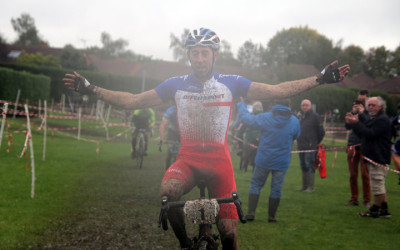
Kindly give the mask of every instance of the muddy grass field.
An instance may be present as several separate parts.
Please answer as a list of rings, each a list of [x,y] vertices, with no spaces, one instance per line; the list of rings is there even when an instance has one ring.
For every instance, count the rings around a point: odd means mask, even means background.
[[[36,196],[32,201],[29,197],[29,171],[24,170],[25,159],[15,160],[11,155],[0,152],[1,161],[0,180],[3,186],[0,195],[0,244],[0,249],[179,249],[179,245],[171,229],[167,231],[158,228],[158,219],[160,204],[159,188],[164,172],[164,152],[159,153],[155,137],[150,139],[149,154],[145,159],[143,169],[138,169],[135,165],[135,161],[130,158],[130,138],[120,138],[117,142],[100,144],[100,153],[96,155],[96,145],[56,135],[48,141],[48,155],[45,163],[40,162],[40,140],[36,139],[35,143],[37,164],[37,183]],[[344,152],[338,152],[335,168],[330,166],[334,161],[335,152],[328,152],[327,157],[328,175],[326,179],[315,178],[316,193],[307,194],[296,191],[300,185],[300,173],[297,155],[292,156],[291,166],[286,177],[281,204],[277,214],[279,222],[275,224],[267,223],[269,186],[269,179],[262,192],[254,223],[239,224],[238,234],[240,249],[400,249],[400,244],[397,239],[400,232],[400,188],[398,184],[398,176],[392,173],[388,174],[387,183],[389,205],[393,216],[389,220],[360,218],[355,215],[366,209],[361,207],[351,207],[343,205],[349,200],[348,173]],[[232,152],[233,163],[238,192],[244,203],[244,210],[247,210],[247,194],[250,183],[251,172],[241,173],[238,168],[238,157]],[[183,198],[198,198],[198,189],[196,189]],[[8,233],[9,238],[1,237],[10,228],[16,231],[12,234]],[[196,227],[189,227],[189,235],[195,235]],[[343,146],[340,141],[327,146]],[[8,216],[14,216],[15,220],[2,220]],[[26,206],[31,206],[39,211],[29,211]],[[24,186],[21,191],[16,189],[18,185]]]
[[[160,159],[161,153],[157,154],[153,148],[145,160],[143,169],[136,169],[135,161],[126,156],[111,162],[99,161],[85,169],[86,177],[81,179],[72,194],[71,205],[71,210],[67,213],[53,222],[52,224],[35,243],[30,246],[35,249],[170,249],[175,247],[177,243],[174,239],[172,230],[165,232],[159,228],[157,223],[160,206],[159,187],[163,172]]]

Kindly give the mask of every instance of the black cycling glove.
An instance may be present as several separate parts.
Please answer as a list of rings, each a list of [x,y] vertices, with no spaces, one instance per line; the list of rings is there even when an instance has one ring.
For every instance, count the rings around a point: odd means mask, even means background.
[[[74,83],[74,88],[76,92],[78,92],[83,95],[88,95],[92,94],[92,91],[90,91],[90,86],[91,86],[89,82],[83,77],[79,75],[80,76],[76,76]]]
[[[330,84],[332,83],[336,83],[340,81],[340,75],[339,71],[337,67],[333,67],[332,65],[328,65],[323,69],[321,73],[316,80],[319,84],[323,84],[326,83]]]

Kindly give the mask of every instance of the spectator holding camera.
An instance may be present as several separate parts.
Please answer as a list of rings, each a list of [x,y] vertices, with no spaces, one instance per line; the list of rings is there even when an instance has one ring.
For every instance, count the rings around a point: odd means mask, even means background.
[[[351,125],[356,134],[360,136],[361,140],[361,152],[365,160],[368,160],[368,169],[370,176],[371,191],[374,196],[374,203],[367,211],[358,215],[362,217],[371,217],[375,218],[380,217],[389,218],[391,215],[388,210],[387,194],[385,186],[385,182],[391,159],[391,136],[391,121],[385,113],[386,103],[380,96],[369,98],[367,102],[369,117],[367,117],[363,114],[352,114],[351,112],[347,113],[345,118],[346,122]]]
[[[351,197],[347,204],[348,205],[359,206],[358,195],[359,195],[358,178],[359,164],[361,173],[363,196],[363,206],[369,208],[370,206],[371,194],[370,187],[369,174],[367,166],[367,163],[363,161],[363,157],[361,153],[361,138],[352,130],[348,138],[347,149],[347,161],[349,170],[350,178],[350,185]],[[358,95],[358,98],[353,103],[351,114],[363,114],[367,117],[369,117],[368,111],[365,108],[365,104],[367,99],[369,95],[368,90],[361,90]],[[346,123],[345,124],[346,129],[351,130],[353,125]]]

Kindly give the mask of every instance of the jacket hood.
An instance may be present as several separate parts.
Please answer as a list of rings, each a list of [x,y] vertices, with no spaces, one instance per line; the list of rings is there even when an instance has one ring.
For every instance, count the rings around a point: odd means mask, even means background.
[[[289,107],[281,105],[277,105],[273,107],[272,107],[270,111],[270,112],[272,116],[272,125],[275,127],[280,128],[284,126],[288,123],[289,123],[292,115],[292,113]]]

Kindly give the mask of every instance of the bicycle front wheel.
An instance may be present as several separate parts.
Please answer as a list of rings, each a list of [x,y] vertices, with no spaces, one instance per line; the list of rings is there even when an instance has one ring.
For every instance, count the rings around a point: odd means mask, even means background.
[[[200,241],[195,248],[195,249],[202,250],[218,250],[218,245],[214,245],[210,244],[207,240],[202,240],[204,241]]]
[[[200,238],[200,239],[195,245],[194,249],[203,250],[216,250],[220,247],[218,247],[218,243],[213,239],[209,236],[208,235]]]
[[[145,150],[145,141],[143,133],[139,133],[137,140],[136,155],[137,153],[137,166],[138,168],[142,168],[144,152]]]

